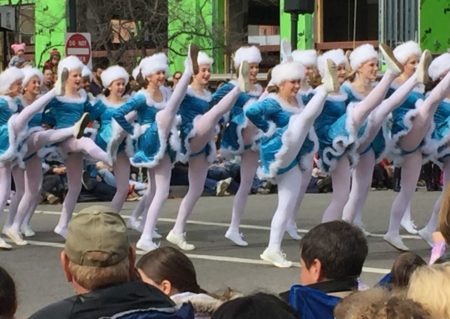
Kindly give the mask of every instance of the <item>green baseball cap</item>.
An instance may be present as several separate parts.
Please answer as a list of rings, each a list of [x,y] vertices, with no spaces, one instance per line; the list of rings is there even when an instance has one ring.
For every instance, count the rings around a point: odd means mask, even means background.
[[[65,252],[68,257],[73,263],[84,266],[105,267],[114,265],[118,263],[128,256],[130,244],[128,238],[126,224],[120,215],[114,212],[110,207],[99,205],[94,205],[80,211],[77,215],[73,217],[69,225],[68,233],[65,245]],[[95,254],[97,252],[102,254]]]

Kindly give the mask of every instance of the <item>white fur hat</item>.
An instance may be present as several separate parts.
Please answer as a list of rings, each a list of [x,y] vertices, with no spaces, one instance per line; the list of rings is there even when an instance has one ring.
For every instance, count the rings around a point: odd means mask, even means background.
[[[312,50],[296,50],[292,52],[292,56],[294,61],[302,63],[305,66],[315,66],[317,62],[317,53],[315,50],[311,49]]]
[[[25,67],[20,70],[22,71],[24,76],[22,85],[25,86],[26,86],[31,79],[35,76],[37,76],[38,77],[40,82],[42,83],[43,81],[43,75],[41,71],[36,68],[29,66]]]
[[[430,78],[434,81],[438,80],[440,77],[450,70],[450,53],[443,53],[432,61],[429,67],[428,71]]]
[[[355,49],[353,51],[350,55],[350,62],[352,70],[355,71],[364,63],[369,60],[374,58],[378,60],[378,54],[377,52],[371,44],[364,44],[359,46]]]
[[[393,51],[395,57],[401,64],[405,64],[410,57],[414,55],[420,57],[422,53],[420,46],[415,42],[413,41],[409,41],[404,43],[397,46]]]
[[[125,81],[125,85],[127,85],[129,78],[129,74],[123,67],[116,65],[109,67],[101,73],[101,79],[102,83],[105,88],[109,87],[113,81],[120,79],[122,79]]]
[[[321,76],[322,77],[324,77],[325,72],[326,60],[329,59],[331,60],[338,66],[342,64],[348,64],[348,61],[343,50],[341,49],[334,49],[326,52],[318,57],[317,64],[318,69]]]
[[[84,64],[81,75],[84,79],[84,77],[89,77],[89,80],[92,81],[92,73],[90,69],[85,65]]]
[[[255,46],[249,46],[245,47],[241,47],[237,50],[236,51],[234,57],[234,65],[237,70],[243,61],[247,61],[249,63],[257,63],[259,64],[262,60],[261,54],[259,49]]]
[[[163,71],[167,73],[168,71],[168,67],[167,56],[163,53],[156,53],[151,56],[142,59],[139,65],[141,71],[143,76],[146,77],[159,71]]]
[[[304,75],[304,67],[301,63],[297,62],[285,62],[275,66],[272,70],[272,76],[271,81],[274,85],[278,85],[287,80],[296,80],[303,79]]]
[[[131,74],[134,80],[136,80],[139,74],[140,70],[140,66],[139,65],[137,66],[133,69]]]
[[[62,74],[65,69],[69,72],[79,69],[81,72],[83,69],[84,65],[78,57],[74,56],[68,56],[60,61],[58,65],[57,73],[57,77],[61,79]]]
[[[205,52],[201,51],[198,54],[197,61],[199,65],[204,65],[206,64],[211,66],[212,65],[214,61],[213,58],[209,57]]]
[[[15,81],[19,80],[23,80],[24,76],[24,75],[21,69],[14,67],[10,67],[3,71],[0,75],[0,95],[6,95],[9,91],[10,87]]]

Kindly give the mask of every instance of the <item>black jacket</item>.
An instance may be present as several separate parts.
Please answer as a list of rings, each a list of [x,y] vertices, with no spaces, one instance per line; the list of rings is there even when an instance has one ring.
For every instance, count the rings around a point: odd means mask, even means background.
[[[175,306],[171,299],[164,294],[158,289],[139,281],[134,281],[117,285],[97,290],[84,294],[73,296],[45,307],[34,314],[29,318],[34,319],[64,319],[68,318],[75,319],[92,319],[107,316],[111,316],[115,314],[130,310],[154,308],[172,308]]]

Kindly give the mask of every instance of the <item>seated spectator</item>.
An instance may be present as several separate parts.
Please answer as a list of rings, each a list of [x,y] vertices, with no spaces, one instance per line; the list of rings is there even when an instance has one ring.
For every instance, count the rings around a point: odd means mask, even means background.
[[[320,224],[309,231],[303,238],[301,242],[301,262],[300,285],[294,285],[290,291],[281,294],[282,298],[287,300],[288,296],[290,305],[301,314],[304,306],[310,296],[317,300],[321,300],[329,306],[318,304],[313,307],[321,313],[322,318],[333,318],[333,306],[343,297],[358,289],[358,278],[362,272],[362,268],[368,252],[367,240],[360,229],[344,221],[333,221]],[[298,303],[299,294],[303,299]]]
[[[374,319],[432,319],[430,313],[420,304],[411,300],[398,297],[391,297],[388,301],[381,304]]]
[[[411,276],[410,282],[407,293],[408,298],[419,303],[424,306],[424,308],[430,312],[432,318],[450,318],[450,263],[446,263],[422,267],[418,268]]]
[[[398,256],[394,262],[391,270],[392,278],[392,289],[403,289],[407,288],[409,284],[410,278],[413,273],[418,267],[425,266],[426,262],[422,258],[416,254],[411,252],[406,252]]]
[[[15,284],[12,278],[4,268],[0,267],[0,318],[5,319],[13,319],[15,313],[17,309],[17,300]]]
[[[134,266],[135,260],[135,250],[130,244],[127,234],[127,228],[123,219],[117,214],[112,212],[111,208],[104,206],[89,206],[73,217],[70,223],[64,250],[60,254],[61,265],[67,280],[71,283],[76,295],[47,306],[30,317],[34,319],[43,318],[48,319],[81,318],[120,317],[122,313],[126,312],[128,318],[137,318],[137,315],[133,317],[132,313],[143,315],[148,312],[159,313],[158,309],[164,308],[166,315],[161,318],[169,318],[169,314],[173,313],[175,318],[176,309],[173,302],[158,289],[145,283],[138,279]]]
[[[196,318],[210,318],[212,313],[224,302],[220,299],[207,293],[199,286],[194,266],[188,257],[180,251],[172,247],[161,247],[145,254],[138,262],[136,266],[143,281],[158,288],[172,299],[178,305],[188,302],[192,303]],[[223,297],[227,299],[232,296]]]
[[[214,314],[213,313],[212,319],[288,319],[296,319],[298,318],[295,312],[284,302],[278,298],[276,296],[264,293],[256,293],[256,294],[235,299],[227,302],[220,306]]]

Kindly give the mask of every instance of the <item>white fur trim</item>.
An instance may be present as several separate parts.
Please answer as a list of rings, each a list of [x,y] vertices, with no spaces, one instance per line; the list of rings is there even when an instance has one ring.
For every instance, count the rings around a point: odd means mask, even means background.
[[[303,107],[304,107],[303,103],[301,99],[301,96],[297,94],[296,98],[297,100],[298,106],[294,105],[292,105],[283,100],[275,93],[269,93],[266,98],[270,98],[276,100],[283,110],[284,110],[291,113],[299,113],[301,112]]]
[[[276,85],[280,85],[283,81],[290,80],[300,80],[304,78],[304,69],[303,65],[298,62],[284,62],[286,63],[279,64],[272,69],[272,82]]]
[[[151,56],[143,59],[142,59],[139,65],[140,68],[143,76],[147,77],[159,71],[163,71],[167,73],[168,71],[168,67],[167,56],[163,53],[156,53]]]
[[[123,67],[116,65],[109,67],[101,73],[101,77],[102,83],[105,88],[108,88],[114,80],[122,79],[125,81],[125,85],[127,85],[129,80],[129,74]]]
[[[378,60],[378,54],[377,52],[371,44],[365,44],[358,46],[350,55],[350,64],[353,71],[355,71],[364,63],[374,58]]]
[[[18,111],[18,107],[16,101],[15,103],[14,99],[7,95],[1,95],[0,98],[6,101],[10,110],[14,113],[16,113]]]
[[[432,61],[429,67],[428,71],[429,75],[433,81],[437,80],[443,75],[450,70],[450,53],[444,53],[439,56]]]
[[[237,50],[236,51],[234,57],[234,65],[237,70],[243,61],[247,61],[249,63],[257,63],[259,64],[262,60],[260,49],[255,46],[244,46],[246,47],[241,47]]]
[[[271,137],[276,132],[277,128],[276,124],[272,121],[268,121],[269,127],[267,131],[263,133],[263,136],[267,137]]]
[[[422,51],[420,47],[416,42],[412,41],[408,41],[406,42],[401,44],[396,47],[393,51],[393,53],[395,57],[401,64],[405,64],[409,58],[413,56],[418,56],[416,57],[420,58]]]
[[[87,99],[88,97],[86,91],[82,89],[79,90],[80,97],[76,97],[60,96],[56,96],[56,99],[61,102],[64,103],[84,103]]]
[[[319,56],[317,60],[317,67],[322,78],[323,76],[324,78],[325,72],[326,63],[327,59],[333,60],[332,61],[338,66],[343,64],[347,65],[348,63],[347,57],[345,55],[343,50],[341,49],[333,49],[335,50],[330,50]]]
[[[24,76],[24,75],[21,69],[15,67],[12,67],[8,68],[0,74],[0,95],[5,95],[9,93],[10,86],[16,81],[21,80],[23,80]]]
[[[96,99],[97,101],[101,101],[104,105],[110,108],[118,108],[124,104],[126,103],[129,98],[129,96],[128,95],[123,97],[123,101],[121,103],[117,104],[113,104],[102,94],[100,95],[98,95]]]
[[[186,93],[188,95],[195,97],[204,101],[209,102],[212,100],[212,95],[210,91],[206,89],[203,89],[203,94],[198,94],[198,92],[194,90],[193,90],[191,86],[188,86]]]
[[[169,88],[161,86],[160,91],[163,97],[163,101],[159,102],[154,101],[147,90],[143,89],[138,92],[139,94],[143,94],[145,96],[147,105],[157,107],[155,108],[161,109],[165,107],[165,104],[169,99],[172,93],[172,92]]]
[[[296,50],[292,52],[292,56],[294,61],[300,63],[305,66],[315,66],[317,62],[317,54],[316,50],[310,49],[312,50]]]
[[[205,52],[201,51],[197,53],[199,54],[198,55],[197,60],[198,65],[212,65],[214,61],[214,59],[208,56]]]
[[[61,78],[62,74],[65,69],[69,72],[76,70],[80,70],[81,73],[84,65],[81,61],[80,61],[78,57],[74,56],[68,56],[60,61],[58,65],[57,74],[58,79]]]
[[[22,82],[22,86],[25,87],[28,83],[34,76],[38,77],[39,80],[42,85],[43,81],[43,75],[41,71],[36,68],[30,67],[32,66],[28,66],[21,69],[21,72],[22,70],[24,76]]]

